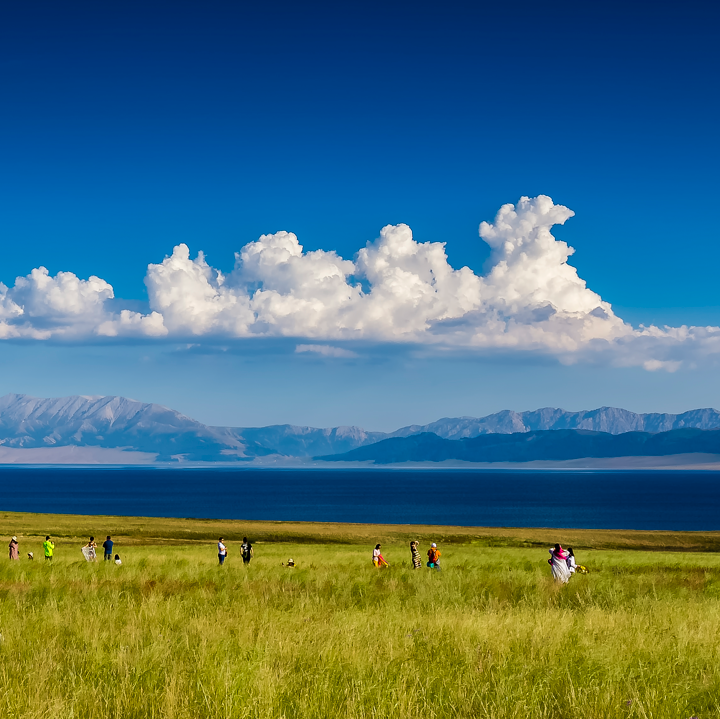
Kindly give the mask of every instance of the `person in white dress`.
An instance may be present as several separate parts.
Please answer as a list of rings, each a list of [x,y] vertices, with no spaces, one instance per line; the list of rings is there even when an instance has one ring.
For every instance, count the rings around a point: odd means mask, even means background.
[[[564,550],[562,548],[560,544],[556,544],[555,547],[549,550],[551,557],[548,561],[551,567],[552,575],[555,580],[564,584],[569,581],[571,574],[567,563],[568,553]]]
[[[89,542],[83,546],[81,550],[87,562],[96,562],[96,548],[97,546],[93,536],[91,536]]]

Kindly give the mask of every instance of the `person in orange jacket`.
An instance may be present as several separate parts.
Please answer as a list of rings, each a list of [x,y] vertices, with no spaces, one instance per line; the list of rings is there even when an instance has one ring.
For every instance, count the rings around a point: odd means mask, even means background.
[[[427,555],[429,560],[427,564],[428,568],[433,568],[439,571],[442,570],[440,566],[439,561],[441,554],[440,550],[437,547],[436,543],[432,543],[431,547],[428,551]]]

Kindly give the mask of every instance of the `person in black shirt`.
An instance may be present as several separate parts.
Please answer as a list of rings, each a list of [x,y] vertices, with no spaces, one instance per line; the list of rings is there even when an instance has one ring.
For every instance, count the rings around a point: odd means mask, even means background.
[[[103,544],[104,552],[104,561],[111,561],[113,558],[113,546],[114,544],[110,536],[107,536],[106,540]]]
[[[243,543],[241,547],[241,551],[242,559],[244,564],[249,564],[254,554],[252,544],[248,541],[247,537],[243,537]]]

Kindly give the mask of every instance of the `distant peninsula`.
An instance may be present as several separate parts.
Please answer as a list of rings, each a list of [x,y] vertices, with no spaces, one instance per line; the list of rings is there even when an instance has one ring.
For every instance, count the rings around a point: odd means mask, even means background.
[[[316,457],[318,460],[338,462],[349,461],[360,462],[371,461],[377,464],[394,464],[406,462],[442,462],[450,460],[478,463],[549,461],[563,461],[587,458],[656,457],[692,454],[720,455],[720,429],[708,430],[686,428],[657,433],[631,432],[614,435],[610,433],[568,429],[536,431],[525,433],[482,435],[470,439],[448,440],[431,433],[423,433],[403,438],[392,438],[342,454]]]

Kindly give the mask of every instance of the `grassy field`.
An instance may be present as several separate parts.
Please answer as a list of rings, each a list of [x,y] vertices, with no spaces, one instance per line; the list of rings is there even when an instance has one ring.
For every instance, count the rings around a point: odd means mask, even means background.
[[[622,717],[705,718],[720,716],[720,558],[717,534],[512,530],[272,523],[249,523],[3,514],[3,532],[19,536],[22,561],[0,560],[0,716],[56,719],[155,717],[516,717],[579,718]],[[547,547],[552,541],[574,544],[579,560],[593,571],[559,588],[550,579]],[[443,573],[409,569],[408,537],[440,541],[444,563]],[[112,532],[124,565],[84,563],[79,547],[90,532],[100,539]],[[256,557],[248,568],[239,561],[239,540],[245,532],[255,541]],[[48,531],[57,539],[56,557],[51,565],[42,560],[41,540]],[[378,540],[391,567],[381,573],[372,568],[369,555]],[[218,568],[214,542],[221,533],[228,538],[230,553],[226,566]],[[293,571],[280,565],[291,556],[299,565]],[[23,558],[34,550],[35,562]]]

